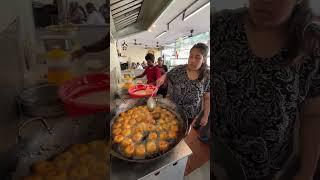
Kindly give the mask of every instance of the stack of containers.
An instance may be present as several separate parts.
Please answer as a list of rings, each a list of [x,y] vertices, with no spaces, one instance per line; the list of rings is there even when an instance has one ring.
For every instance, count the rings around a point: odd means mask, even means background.
[[[54,48],[54,49],[50,51],[47,53],[48,73],[48,83],[50,83],[60,85],[65,82],[72,79],[73,75],[72,76],[71,61],[71,56],[65,51],[60,48]]]

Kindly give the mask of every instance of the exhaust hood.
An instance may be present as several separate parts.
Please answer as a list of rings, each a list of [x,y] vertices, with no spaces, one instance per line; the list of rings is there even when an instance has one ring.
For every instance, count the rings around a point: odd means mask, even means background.
[[[111,32],[114,38],[119,39],[131,35],[144,31],[148,30],[148,29],[164,11],[169,5],[173,0],[110,0],[110,9],[111,13],[110,20]]]

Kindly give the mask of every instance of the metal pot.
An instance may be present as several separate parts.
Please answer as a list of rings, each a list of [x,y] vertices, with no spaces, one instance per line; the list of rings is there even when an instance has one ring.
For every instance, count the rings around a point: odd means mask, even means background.
[[[65,114],[64,113],[63,105],[58,96],[58,87],[57,85],[47,84],[43,84],[45,85],[41,85],[31,88],[27,89],[21,92],[17,98],[17,101],[21,110],[23,114],[33,117],[57,117]]]
[[[11,180],[21,179],[21,177],[29,175],[31,165],[37,161],[49,159],[62,152],[68,147],[73,144],[86,143],[99,139],[104,139],[109,140],[108,136],[109,134],[107,126],[108,122],[107,115],[104,113],[76,120],[72,120],[64,118],[56,119],[53,126],[50,126],[46,120],[42,118],[36,118],[25,121],[19,128],[19,131],[17,137],[17,144],[7,153],[3,159],[1,159],[1,163],[11,167],[5,167],[7,172],[6,177]],[[23,135],[23,129],[32,123],[40,121],[45,127],[45,129],[36,130],[37,134],[30,137]]]
[[[110,153],[114,156],[120,159],[131,162],[136,162],[143,163],[153,161],[161,158],[165,156],[173,150],[177,144],[187,136],[188,131],[188,127],[187,120],[181,112],[173,102],[167,99],[160,98],[155,100],[157,100],[157,105],[167,109],[176,115],[179,124],[182,129],[178,135],[177,141],[175,143],[169,150],[164,153],[160,153],[153,157],[149,159],[130,159],[124,156],[116,150],[116,147],[112,146]],[[119,105],[113,113],[113,117],[111,120],[110,124],[110,128],[111,128],[113,124],[119,116],[121,112],[124,112],[137,106],[144,105],[146,104],[146,99],[130,99],[126,100],[123,100],[123,103]]]

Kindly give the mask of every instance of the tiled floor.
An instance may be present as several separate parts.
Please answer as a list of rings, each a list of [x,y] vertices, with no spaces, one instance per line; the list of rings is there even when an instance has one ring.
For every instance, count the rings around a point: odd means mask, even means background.
[[[192,129],[189,135],[185,138],[185,142],[188,144],[191,149],[193,153],[189,158],[186,169],[185,173],[185,177],[186,176],[195,170],[202,166],[210,160],[210,146],[206,144],[205,144],[198,140],[198,133],[196,130]],[[210,172],[208,170],[208,176]]]

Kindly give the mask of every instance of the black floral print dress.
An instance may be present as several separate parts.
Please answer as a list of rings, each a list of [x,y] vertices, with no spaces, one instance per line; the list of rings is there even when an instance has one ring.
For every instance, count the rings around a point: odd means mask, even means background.
[[[297,114],[306,98],[310,98],[320,95],[320,89],[319,56],[303,57],[302,63],[292,64],[284,63],[288,54],[285,48],[271,58],[262,58],[255,56],[249,47],[242,16],[247,12],[247,9],[239,9],[237,10],[227,10],[214,14],[211,18],[211,55],[212,67],[211,71],[212,89],[211,98],[213,118],[213,132],[215,137],[228,146],[234,155],[239,161],[246,175],[250,179],[256,179],[271,176],[280,170],[290,155],[292,150],[293,129]],[[314,24],[314,30],[320,30]]]
[[[179,65],[167,73],[168,85],[168,90],[169,98],[180,108],[187,119],[192,120],[198,116],[201,110],[202,106],[202,98],[206,92],[210,92],[210,79],[208,78],[202,82],[198,80],[191,80],[188,78],[186,65]],[[209,78],[209,73],[208,76]]]

